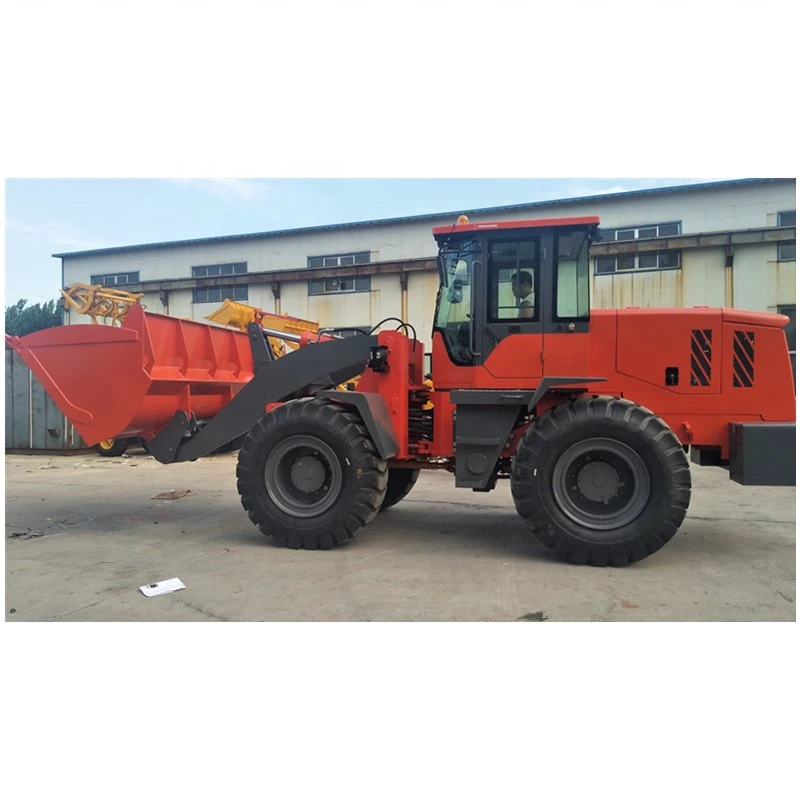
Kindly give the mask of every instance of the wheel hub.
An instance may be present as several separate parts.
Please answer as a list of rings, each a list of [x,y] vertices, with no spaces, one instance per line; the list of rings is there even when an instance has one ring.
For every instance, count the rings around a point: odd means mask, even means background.
[[[309,455],[298,458],[292,467],[291,474],[292,483],[301,491],[307,494],[313,493],[322,487],[325,479],[325,468],[323,464],[316,455]]]
[[[605,502],[611,500],[618,492],[620,487],[619,476],[617,472],[611,464],[601,461],[592,461],[579,468],[577,478],[577,487],[581,494],[588,499],[597,502]]]
[[[308,435],[290,436],[275,447],[268,455],[264,470],[265,488],[271,500],[285,513],[298,518],[307,518],[321,515],[337,501],[343,485],[343,472],[340,462],[332,448],[321,439]]]
[[[563,513],[576,523],[593,530],[612,530],[628,524],[637,518],[645,507],[650,495],[650,477],[642,457],[628,445],[614,439],[595,437],[572,445],[557,460],[552,476],[554,498]]]

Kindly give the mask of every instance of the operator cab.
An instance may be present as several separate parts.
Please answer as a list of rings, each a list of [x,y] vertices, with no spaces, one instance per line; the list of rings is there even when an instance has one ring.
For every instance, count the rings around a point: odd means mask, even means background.
[[[599,217],[471,223],[462,215],[455,225],[434,228],[433,233],[439,246],[438,265],[440,281],[434,324],[434,347],[439,334],[452,365],[467,367],[485,364],[495,350],[510,336],[523,335],[530,346],[525,351],[541,350],[543,334],[589,332],[589,246],[597,236]],[[525,375],[541,374],[541,366],[532,359],[530,365],[523,365]]]

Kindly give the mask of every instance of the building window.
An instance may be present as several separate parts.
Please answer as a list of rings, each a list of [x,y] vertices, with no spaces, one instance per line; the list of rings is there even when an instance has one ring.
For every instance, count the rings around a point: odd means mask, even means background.
[[[599,256],[595,258],[595,275],[621,273],[640,272],[654,270],[681,269],[681,251],[676,250],[631,254],[622,254],[615,256]]]
[[[240,262],[238,263],[232,263],[198,266],[192,266],[192,278],[216,277],[236,275],[247,273],[247,262]]]
[[[341,266],[350,266],[358,264],[365,264],[370,263],[370,251],[333,255],[329,255],[308,257],[307,262],[308,268],[334,267]]]
[[[796,368],[795,364],[796,356],[796,304],[789,305],[779,305],[777,308],[777,313],[787,316],[790,320],[785,329],[793,373],[796,381]]]
[[[796,261],[796,240],[778,242],[777,247],[777,261]],[[796,226],[796,210],[788,210],[777,213],[777,226],[782,227],[792,227]]]
[[[136,283],[140,282],[140,272],[136,272],[116,273],[112,274],[92,275],[89,282],[94,285],[99,284],[105,286],[109,286]]]
[[[779,242],[777,246],[777,261],[796,261],[796,240]]]
[[[327,279],[313,280],[308,281],[308,295],[318,295],[363,292],[369,292],[371,287],[371,280],[369,276],[356,276],[354,277],[348,277]]]
[[[621,229],[599,229],[600,242],[627,241],[642,239],[650,239],[682,234],[682,222],[668,222],[666,223],[650,224],[641,226],[620,228]]]
[[[197,287],[193,289],[193,303],[202,303],[221,302],[225,299],[230,299],[236,301],[248,301],[248,285],[230,286]]]

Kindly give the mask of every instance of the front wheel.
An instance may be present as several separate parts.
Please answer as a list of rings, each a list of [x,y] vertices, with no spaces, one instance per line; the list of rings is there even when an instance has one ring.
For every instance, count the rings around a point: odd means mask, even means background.
[[[237,482],[242,504],[252,520],[265,535],[272,536],[274,543],[298,549],[327,549],[347,541],[376,516],[385,497],[388,473],[386,462],[380,458],[372,441],[358,416],[333,403],[315,399],[288,402],[265,415],[247,436],[240,450],[237,469]]]
[[[97,453],[104,457],[117,457],[123,455],[128,448],[129,443],[126,439],[108,438],[97,443],[94,448]]]
[[[620,566],[640,560],[662,548],[680,527],[688,508],[691,486],[689,465],[679,440],[665,423],[649,411],[629,401],[610,397],[586,398],[549,410],[528,429],[519,444],[512,469],[511,488],[517,510],[542,542],[571,562]]]

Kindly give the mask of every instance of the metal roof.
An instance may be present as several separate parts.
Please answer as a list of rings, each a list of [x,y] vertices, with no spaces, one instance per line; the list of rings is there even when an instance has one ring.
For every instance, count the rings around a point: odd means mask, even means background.
[[[463,209],[423,215],[399,217],[261,232],[122,246],[52,254],[55,258],[65,258],[79,256],[97,256],[115,253],[139,251],[215,243],[234,242],[283,236],[414,222],[452,218],[464,213],[469,214],[494,213],[551,206],[560,206],[590,201],[603,201],[670,193],[716,189],[788,180],[780,178],[756,178],[712,182],[635,190],[606,194],[585,196],[475,209]]]

